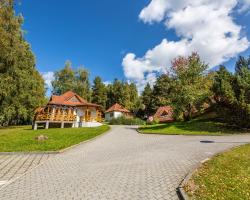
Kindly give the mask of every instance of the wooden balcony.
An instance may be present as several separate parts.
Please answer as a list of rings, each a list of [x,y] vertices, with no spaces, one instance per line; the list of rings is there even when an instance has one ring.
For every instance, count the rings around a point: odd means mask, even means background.
[[[35,118],[35,121],[67,121],[71,122],[76,121],[76,115],[70,114],[60,114],[44,113],[40,113],[42,114],[38,114]]]

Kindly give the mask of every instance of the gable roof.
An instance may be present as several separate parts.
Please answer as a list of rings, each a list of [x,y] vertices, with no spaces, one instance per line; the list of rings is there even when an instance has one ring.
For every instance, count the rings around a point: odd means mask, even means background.
[[[88,106],[99,107],[101,106],[96,104],[90,103],[88,102],[77,94],[71,91],[68,91],[63,94],[59,96],[55,95],[52,95],[48,104],[56,105],[60,105],[77,106]]]
[[[162,106],[161,108],[160,106],[154,115],[154,118],[158,119],[161,122],[173,121],[173,116],[172,118],[173,112],[173,110],[171,106]],[[166,113],[168,115],[164,115],[164,116],[162,115]]]
[[[127,109],[121,106],[120,104],[116,103],[114,105],[109,108],[109,109],[105,111],[105,113],[117,111],[118,112],[129,113],[131,112]]]

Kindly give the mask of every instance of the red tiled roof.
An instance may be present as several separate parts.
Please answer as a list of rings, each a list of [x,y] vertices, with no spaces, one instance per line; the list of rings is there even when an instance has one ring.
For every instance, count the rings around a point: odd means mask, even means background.
[[[69,91],[59,96],[55,95],[52,95],[48,104],[59,105],[79,106],[87,106],[100,107],[99,105],[87,102],[87,101],[75,93],[71,91]]]
[[[160,106],[154,115],[154,118],[159,120],[161,122],[167,122],[175,120],[173,118],[173,110],[171,106],[162,106],[161,108]]]
[[[115,111],[120,112],[126,113],[130,113],[130,111],[125,108],[124,108],[120,105],[117,103],[112,106],[106,111],[104,112],[106,113]]]

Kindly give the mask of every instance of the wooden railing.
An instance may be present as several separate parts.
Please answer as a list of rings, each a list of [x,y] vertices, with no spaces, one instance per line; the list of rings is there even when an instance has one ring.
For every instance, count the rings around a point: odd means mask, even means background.
[[[55,112],[45,112],[37,113],[35,117],[35,121],[76,121],[76,117],[78,117],[72,112],[67,112],[59,110],[58,112],[58,110]],[[80,118],[80,122],[93,122],[91,121],[103,122],[102,113],[99,111],[97,111],[95,117],[91,116],[91,112],[86,114],[85,115],[85,116]]]
[[[42,114],[38,114],[35,119],[37,121],[76,121],[76,115],[70,114],[61,114],[45,113],[40,113]]]

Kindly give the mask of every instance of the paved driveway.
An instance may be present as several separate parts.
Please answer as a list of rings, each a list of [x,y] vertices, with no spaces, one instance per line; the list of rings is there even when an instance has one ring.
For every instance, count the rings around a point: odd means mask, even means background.
[[[108,133],[97,139],[79,146],[62,154],[57,155],[51,158],[12,183],[0,189],[0,200],[15,200],[44,199],[48,200],[59,199],[82,199],[86,200],[101,199],[138,199],[142,200],[151,199],[178,199],[175,190],[179,183],[192,166],[215,153],[231,147],[245,143],[250,141],[250,135],[236,136],[207,137],[201,136],[174,136],[152,135],[144,135],[138,134],[132,127],[116,126]],[[216,143],[201,143],[200,140],[214,140]]]

